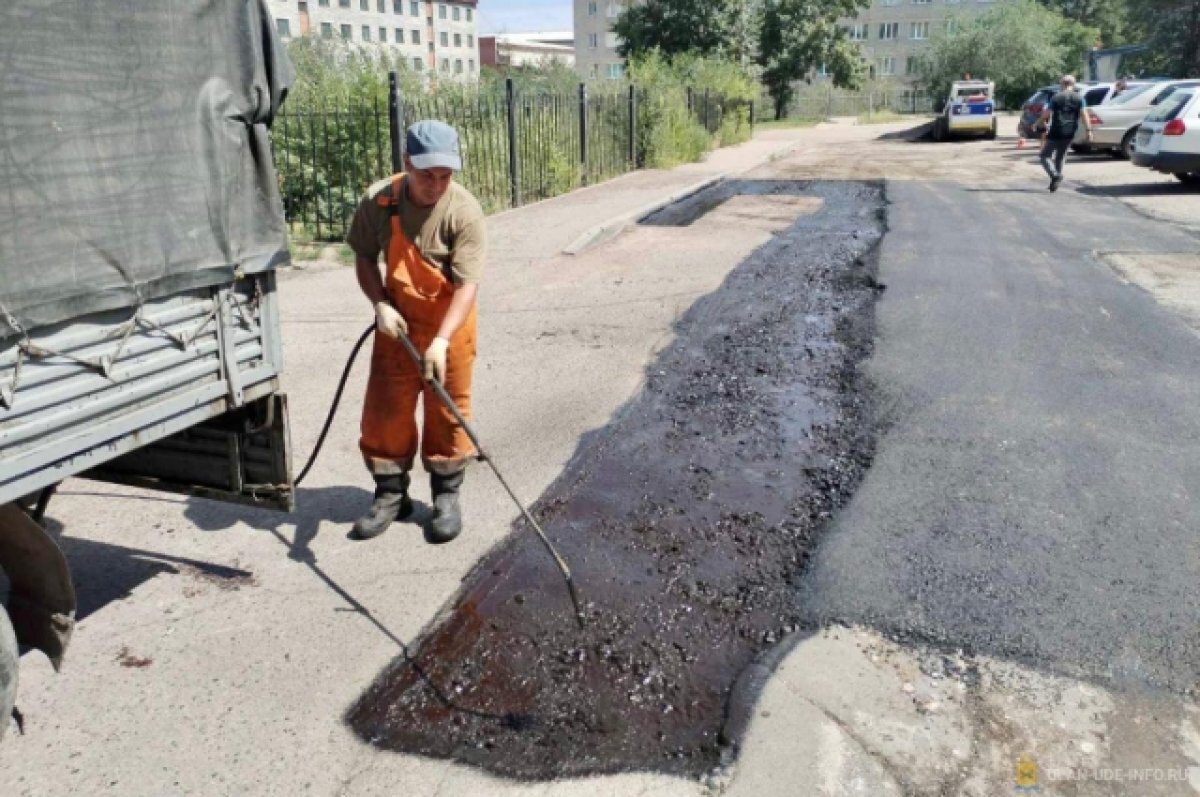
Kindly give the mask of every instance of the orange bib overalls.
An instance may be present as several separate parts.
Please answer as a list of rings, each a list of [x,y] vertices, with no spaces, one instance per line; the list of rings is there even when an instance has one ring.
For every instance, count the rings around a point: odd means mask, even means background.
[[[360,446],[369,471],[379,475],[407,472],[412,468],[418,447],[418,432],[415,416],[418,396],[423,393],[423,431],[420,441],[421,461],[428,472],[449,476],[463,469],[476,452],[469,438],[432,389],[425,385],[421,372],[400,343],[376,331],[362,419]],[[387,251],[386,293],[408,323],[409,337],[419,353],[423,353],[432,342],[449,307],[455,288],[439,268],[429,262],[403,232],[399,210],[404,175],[394,176],[390,195],[381,195],[380,204],[392,207],[390,240]],[[470,420],[470,392],[476,349],[476,313],[473,307],[467,319],[449,342],[444,387],[466,419]]]

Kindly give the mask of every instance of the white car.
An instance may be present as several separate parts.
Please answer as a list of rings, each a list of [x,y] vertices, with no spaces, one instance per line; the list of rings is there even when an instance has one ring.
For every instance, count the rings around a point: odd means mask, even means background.
[[[935,120],[932,133],[935,141],[942,141],[951,136],[970,134],[982,134],[991,140],[997,136],[997,123],[995,115],[994,85],[991,81],[964,80],[954,82],[947,100],[940,116]]]
[[[1133,157],[1133,164],[1173,175],[1186,184],[1200,185],[1200,87],[1176,91],[1156,107],[1141,124]]]
[[[1093,140],[1089,143],[1092,150],[1110,149],[1118,157],[1131,158],[1135,146],[1138,128],[1144,118],[1176,90],[1200,87],[1200,79],[1163,81],[1128,90],[1109,102],[1088,110],[1093,132]],[[1075,143],[1083,143],[1085,133],[1081,128]]]

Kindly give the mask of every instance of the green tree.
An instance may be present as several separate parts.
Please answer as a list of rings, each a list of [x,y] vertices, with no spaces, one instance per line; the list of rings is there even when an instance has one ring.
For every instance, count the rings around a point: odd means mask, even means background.
[[[794,82],[807,78],[819,67],[824,66],[838,86],[856,88],[860,84],[864,69],[858,46],[848,40],[844,30],[837,24],[838,18],[855,16],[858,11],[868,6],[871,0],[766,0],[761,13],[758,62],[762,68],[762,79],[774,101],[776,119],[785,117],[794,95]]]
[[[741,36],[749,0],[647,0],[624,9],[612,28],[620,40],[617,50],[620,55],[627,59],[657,50],[669,59],[677,54],[684,53],[736,55],[747,46]]]
[[[1131,18],[1136,20],[1130,39],[1150,45],[1149,52],[1133,57],[1129,65],[1151,74],[1168,75],[1179,78],[1200,76],[1200,0],[1128,0]]]
[[[1098,43],[1105,48],[1130,43],[1130,0],[1042,0],[1043,4],[1052,10],[1057,11],[1067,19],[1098,31]]]
[[[1060,13],[1047,8],[1034,0],[1019,0],[998,7],[972,20],[957,19],[955,25],[936,34],[929,48],[917,58],[917,74],[922,85],[934,96],[944,96],[951,82],[966,73],[995,82],[997,98],[1008,107],[1015,107],[1038,86],[1054,82],[1065,73],[1079,71],[1096,36],[1096,30],[1067,19]]]

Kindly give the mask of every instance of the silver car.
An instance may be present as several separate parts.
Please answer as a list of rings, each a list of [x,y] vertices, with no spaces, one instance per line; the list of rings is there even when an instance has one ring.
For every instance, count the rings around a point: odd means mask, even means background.
[[[1116,157],[1130,159],[1136,147],[1136,138],[1139,126],[1147,114],[1178,89],[1200,87],[1200,79],[1188,79],[1157,82],[1129,89],[1109,102],[1088,109],[1093,135],[1090,145],[1092,150],[1110,150]],[[1085,135],[1082,124],[1076,143],[1080,143]]]

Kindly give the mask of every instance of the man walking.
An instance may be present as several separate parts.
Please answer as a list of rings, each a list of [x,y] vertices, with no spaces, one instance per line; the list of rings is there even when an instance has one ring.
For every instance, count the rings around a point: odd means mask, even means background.
[[[1051,179],[1048,191],[1055,192],[1061,183],[1064,162],[1067,151],[1076,135],[1080,121],[1085,126],[1088,142],[1092,139],[1090,119],[1086,112],[1086,104],[1083,97],[1076,89],[1074,75],[1065,75],[1060,82],[1061,90],[1051,98],[1042,115],[1041,122],[1047,126],[1047,133],[1040,157],[1043,167]]]
[[[359,287],[375,309],[377,329],[362,417],[360,449],[375,482],[374,500],[368,512],[353,525],[352,537],[365,540],[382,534],[393,521],[411,516],[410,475],[419,447],[422,463],[430,478],[434,514],[424,533],[427,543],[448,543],[460,534],[462,523],[458,497],[467,464],[476,453],[468,436],[426,382],[438,379],[464,416],[469,419],[471,384],[476,347],[476,298],[485,258],[485,216],[476,198],[452,179],[462,166],[457,131],[440,121],[421,121],[407,129],[404,172],[372,185],[358,206],[346,241],[355,253]],[[424,352],[422,368],[416,365],[399,342],[400,333],[407,334],[418,351]],[[422,395],[423,424],[419,434],[414,412]],[[382,252],[387,260],[385,274],[381,277],[378,261]]]

